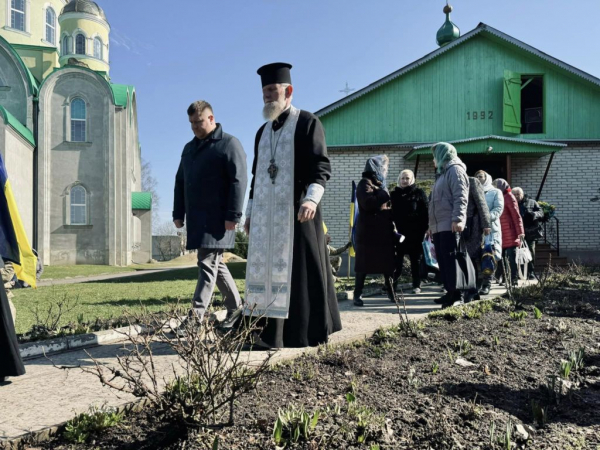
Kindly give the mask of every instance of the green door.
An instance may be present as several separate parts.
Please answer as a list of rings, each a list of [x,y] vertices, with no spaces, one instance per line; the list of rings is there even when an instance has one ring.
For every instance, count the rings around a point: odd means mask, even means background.
[[[521,134],[521,74],[507,70],[504,71],[503,106],[503,130],[510,133]]]

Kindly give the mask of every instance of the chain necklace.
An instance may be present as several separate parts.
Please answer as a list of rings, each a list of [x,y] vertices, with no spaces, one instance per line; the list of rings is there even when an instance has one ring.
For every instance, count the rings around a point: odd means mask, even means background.
[[[273,129],[271,123],[271,138],[270,143],[271,147],[270,152],[271,150],[270,156],[271,154],[270,164],[267,171],[268,171],[272,184],[275,184],[275,180],[277,176],[278,172],[278,167],[275,163],[275,159],[277,148],[278,143],[280,138],[283,133],[283,127],[281,128],[276,141],[275,138],[275,133]]]

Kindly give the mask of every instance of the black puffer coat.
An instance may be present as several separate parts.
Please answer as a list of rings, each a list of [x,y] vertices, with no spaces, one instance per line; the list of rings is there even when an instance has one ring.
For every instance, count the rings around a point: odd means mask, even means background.
[[[356,252],[355,271],[359,273],[374,274],[392,274],[394,270],[394,243],[395,237],[390,205],[390,198],[389,193],[374,181],[365,177],[359,183],[356,190],[356,194],[359,208],[359,215],[357,220],[356,241]]]
[[[542,220],[544,217],[544,212],[537,202],[533,199],[525,195],[523,199],[519,204],[519,208],[523,223],[524,226],[526,239],[530,241],[539,239],[543,237],[542,228]]]
[[[397,187],[391,192],[392,212],[393,220],[399,233],[405,236],[404,246],[411,248],[417,248],[421,246],[426,230],[427,232],[429,219],[428,212],[428,201],[425,192],[414,184],[405,188]]]

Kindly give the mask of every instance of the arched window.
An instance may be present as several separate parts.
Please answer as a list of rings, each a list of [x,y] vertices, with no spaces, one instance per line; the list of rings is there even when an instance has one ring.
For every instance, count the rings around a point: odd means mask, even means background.
[[[56,15],[54,10],[50,6],[46,10],[46,41],[56,46],[55,35],[56,37]]]
[[[76,185],[70,189],[70,225],[87,225],[87,193],[84,187],[80,185]]]
[[[86,106],[85,101],[80,98],[76,98],[72,100],[70,107],[71,123],[71,142],[86,142]]]
[[[70,45],[69,45],[71,37],[65,34],[62,38],[61,47],[61,54],[63,55],[67,55],[71,53],[70,50]]]
[[[76,37],[76,44],[75,53],[78,54],[85,55],[86,53],[86,39],[84,35],[79,33]]]
[[[94,57],[98,59],[103,59],[103,45],[102,40],[98,37],[97,36],[94,40]]]
[[[21,31],[25,31],[25,0],[11,0],[10,18],[11,20],[11,28],[16,29]]]

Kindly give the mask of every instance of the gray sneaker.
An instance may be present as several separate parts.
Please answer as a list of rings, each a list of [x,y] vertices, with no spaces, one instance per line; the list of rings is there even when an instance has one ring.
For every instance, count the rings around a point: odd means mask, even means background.
[[[191,327],[195,327],[197,330],[197,336],[202,338],[204,334],[204,330],[201,330],[201,324],[197,317],[188,317],[184,319],[174,331],[178,337],[187,337],[190,330],[191,332]]]

